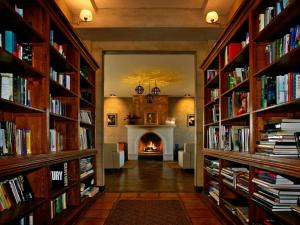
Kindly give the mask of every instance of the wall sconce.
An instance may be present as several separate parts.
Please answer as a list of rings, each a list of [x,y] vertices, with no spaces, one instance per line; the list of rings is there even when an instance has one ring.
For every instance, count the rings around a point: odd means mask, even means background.
[[[215,23],[217,22],[219,18],[217,12],[215,11],[211,11],[207,13],[206,18],[206,22],[209,23]]]
[[[92,12],[90,10],[86,9],[82,9],[80,12],[80,19],[85,22],[87,22],[92,21],[93,17]]]

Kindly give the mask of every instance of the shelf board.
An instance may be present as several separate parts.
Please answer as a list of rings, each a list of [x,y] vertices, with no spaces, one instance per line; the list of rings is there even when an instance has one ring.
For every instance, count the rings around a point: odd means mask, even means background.
[[[284,223],[284,224],[291,225],[296,225],[300,224],[300,219],[299,214],[298,214],[294,212],[274,212],[269,209],[262,204],[257,200],[255,200],[252,198],[251,197],[251,201],[257,206],[264,210],[270,214],[278,221],[278,220]]]
[[[219,125],[219,121],[216,122],[208,123],[203,126],[218,126]]]
[[[249,45],[246,45],[230,62],[221,69],[221,72],[229,72],[234,70],[235,68],[240,67],[244,67],[249,64]]]
[[[81,97],[80,100],[80,107],[83,108],[94,108],[95,106],[95,105]]]
[[[219,176],[215,176],[211,174],[205,169],[204,168],[205,174],[205,175],[214,180],[218,182],[219,182]]]
[[[217,97],[217,98],[204,105],[204,107],[208,107],[214,104],[217,104],[219,101],[219,97]]]
[[[73,182],[75,181],[71,182],[68,186],[56,189],[52,189],[51,191],[50,198],[52,199],[56,198],[56,197],[72,188],[77,185],[78,185],[78,182]]]
[[[17,103],[1,98],[0,99],[0,107],[1,111],[11,112],[16,113],[45,113],[45,111],[40,109],[24,105]]]
[[[67,121],[74,122],[78,122],[78,120],[70,117],[64,116],[54,113],[52,113],[50,112],[49,114],[51,118],[56,119],[54,120]]]
[[[80,84],[81,88],[95,88],[95,85],[90,81],[81,75],[80,76]]]
[[[42,36],[17,13],[13,10],[13,8],[3,1],[1,1],[0,4],[0,20],[3,21],[9,21],[9,23],[2,23],[0,27],[4,30],[10,30],[14,31],[17,35],[18,42],[23,43],[39,43],[44,42],[44,40]]]
[[[246,113],[236,116],[234,116],[230,118],[222,119],[221,121],[222,123],[227,122],[225,123],[236,121],[244,121],[249,120],[249,117],[250,113]]]
[[[86,123],[84,122],[80,122],[80,126],[85,127],[95,127],[95,125],[93,124]]]
[[[216,75],[213,79],[209,81],[205,84],[205,88],[210,88],[217,87],[219,82],[219,75]]]
[[[50,46],[50,54],[51,58],[50,63],[53,68],[58,72],[67,72],[65,73],[77,72],[77,71],[76,67],[66,60],[53,46]]]
[[[254,73],[254,77],[259,77],[263,75],[271,75],[275,76],[283,73],[294,72],[298,72],[300,71],[299,66],[300,50],[300,46],[298,46],[287,53],[269,65]]]
[[[81,178],[80,177],[80,181],[83,181],[89,178],[94,176],[95,174],[95,172],[91,173]]]
[[[253,111],[255,113],[261,114],[266,113],[272,112],[270,113],[278,112],[287,113],[289,108],[290,109],[293,111],[295,111],[295,106],[300,106],[300,98],[299,98],[292,101],[287,102],[275,105],[274,105],[264,108]]]
[[[231,96],[232,92],[235,91],[249,91],[249,80],[247,77],[247,79],[241,82],[232,88],[228,90],[227,90],[221,94],[222,98],[224,96]]]
[[[75,97],[78,95],[72,91],[68,89],[62,85],[55,81],[50,79],[50,88],[51,96],[58,97]]]
[[[300,2],[296,0],[295,1],[291,1],[287,6],[284,11],[283,11],[272,20],[254,39],[255,42],[269,42],[281,37],[283,33],[285,33],[289,32],[289,30],[293,22],[299,21],[300,17],[299,13],[300,9]]]
[[[20,219],[24,216],[30,213],[43,204],[46,200],[41,198],[36,198],[33,200],[28,202],[24,202],[16,205],[12,207],[11,208],[1,212],[0,217],[0,224],[10,224],[10,222],[15,220]]]
[[[39,71],[26,62],[11,54],[4,49],[0,47],[0,62],[1,72],[14,73],[15,73],[20,76],[25,78],[30,77],[37,78],[41,78],[45,76]]]

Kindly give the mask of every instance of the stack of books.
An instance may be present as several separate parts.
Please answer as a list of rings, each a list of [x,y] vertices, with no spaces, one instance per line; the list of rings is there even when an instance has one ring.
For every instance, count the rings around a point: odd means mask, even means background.
[[[94,179],[92,178],[90,179],[85,180],[82,182],[81,183],[80,189],[81,193],[80,191],[81,197],[82,197],[86,196],[91,197],[95,196],[99,191],[99,188],[94,186]]]
[[[80,159],[80,178],[83,178],[89,175],[90,174],[94,173],[92,160],[94,159],[91,157],[87,157],[89,158],[84,158]]]
[[[80,110],[80,121],[85,123],[92,124],[92,115],[91,111],[87,110]]]
[[[270,172],[256,169],[255,176],[252,181],[257,184],[257,188],[253,195],[253,200],[268,209],[272,211],[291,211],[291,205],[297,204],[300,193],[300,184],[296,184],[291,180],[287,178],[277,174]]]
[[[249,194],[249,172],[245,172],[237,174],[236,179],[236,189],[239,191],[246,192],[244,193]]]
[[[297,132],[300,131],[300,119],[282,119],[278,120],[268,121],[265,125],[261,135],[261,140],[257,142],[256,153],[257,154],[278,157],[298,157],[299,151],[297,145]]]
[[[64,87],[69,90],[70,90],[70,84],[71,86],[70,81],[71,83],[70,79],[70,75],[67,75],[63,73],[59,73],[56,71],[51,67],[50,68],[50,79],[57,82]]]
[[[206,71],[206,75],[207,81],[208,82],[214,79],[218,74],[218,70],[210,69]]]
[[[249,66],[248,66],[244,68],[235,68],[235,70],[231,72],[229,72],[228,77],[228,89],[230,89],[242,82],[248,79],[249,75]]]
[[[248,152],[249,150],[249,135],[250,137],[249,127],[245,126],[221,126],[221,146],[220,146],[222,150],[229,151]]]
[[[55,129],[50,129],[50,152],[55,152],[62,151],[64,149],[63,138],[63,134],[58,131]]]
[[[80,127],[79,132],[80,148],[82,150],[89,149],[93,148],[93,139],[91,130],[87,128]]]
[[[248,174],[249,177],[249,172],[248,168],[242,167],[226,167],[221,169],[221,174],[223,177],[222,181],[228,185],[234,188],[238,187],[237,186],[237,177],[242,174]]]
[[[218,149],[219,147],[219,127],[217,126],[210,126],[207,131],[207,142],[208,148],[214,149]]]
[[[52,200],[51,201],[51,219],[53,219],[56,215],[61,213],[62,211],[67,209],[67,195],[68,194],[64,193],[60,195],[56,198]]]
[[[219,183],[215,181],[211,180],[209,183],[209,189],[208,187],[209,192],[209,196],[213,198],[217,203],[218,206],[220,204],[219,195]]]
[[[210,159],[206,158],[205,161],[206,167],[205,165],[205,170],[210,174],[213,176],[218,176],[219,174],[219,167],[220,169],[219,160],[217,159]]]
[[[50,95],[50,112],[53,113],[63,116],[66,116],[67,106],[68,105],[62,102],[62,101],[58,99],[53,99]]]

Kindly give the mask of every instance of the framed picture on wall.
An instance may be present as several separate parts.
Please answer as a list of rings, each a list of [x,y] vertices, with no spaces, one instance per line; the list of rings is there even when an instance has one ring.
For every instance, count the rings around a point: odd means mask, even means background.
[[[144,124],[150,125],[153,124],[158,124],[158,117],[157,113],[153,112],[147,112],[146,114],[145,112],[144,119]]]
[[[190,127],[194,127],[195,125],[195,114],[187,114],[187,126]]]
[[[108,113],[107,116],[107,126],[110,127],[116,127],[117,125],[117,114],[115,113]]]

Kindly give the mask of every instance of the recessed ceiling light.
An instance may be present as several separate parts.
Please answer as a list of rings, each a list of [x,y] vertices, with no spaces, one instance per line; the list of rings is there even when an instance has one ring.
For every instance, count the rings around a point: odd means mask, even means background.
[[[183,97],[191,97],[191,95],[187,93],[183,95],[185,96]]]
[[[114,93],[110,94],[110,97],[116,97],[116,94],[112,94]]]

